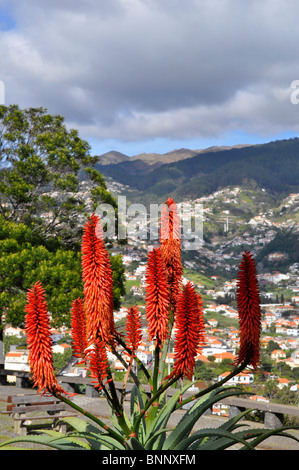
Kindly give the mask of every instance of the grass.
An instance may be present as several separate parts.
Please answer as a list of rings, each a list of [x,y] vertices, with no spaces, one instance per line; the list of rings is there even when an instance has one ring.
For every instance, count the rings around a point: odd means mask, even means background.
[[[216,283],[216,282],[209,278],[195,271],[188,269],[184,268],[184,274],[186,278],[195,283],[197,283],[202,285],[207,288],[211,289],[215,287]]]

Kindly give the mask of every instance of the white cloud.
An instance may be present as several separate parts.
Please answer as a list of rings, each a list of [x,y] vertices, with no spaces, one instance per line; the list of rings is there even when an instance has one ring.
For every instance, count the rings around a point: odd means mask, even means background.
[[[0,78],[5,84],[7,104],[18,103],[21,107],[44,106],[51,112],[64,115],[67,121],[87,136],[103,139],[138,140],[158,137],[173,138],[213,137],[235,129],[267,136],[288,130],[298,131],[298,109],[290,103],[290,83],[298,77],[297,47],[299,36],[297,24],[299,5],[296,0],[251,0],[189,0],[185,3],[177,0],[90,0],[83,2],[71,0],[14,0],[10,3],[15,27],[1,31],[0,21]]]

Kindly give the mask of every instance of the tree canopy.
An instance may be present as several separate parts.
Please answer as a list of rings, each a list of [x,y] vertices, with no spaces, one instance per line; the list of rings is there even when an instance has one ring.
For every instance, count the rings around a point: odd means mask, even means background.
[[[99,157],[91,155],[91,149],[88,143],[80,138],[77,130],[67,129],[62,116],[49,114],[45,108],[30,108],[22,110],[16,105],[0,106],[0,317],[15,326],[23,324],[27,290],[38,280],[43,284],[47,297],[48,308],[55,326],[65,325],[70,326],[70,310],[72,301],[83,295],[81,263],[81,242],[83,227],[87,219],[100,203],[110,203],[117,211],[117,203],[108,190],[103,176],[95,167]],[[114,307],[119,309],[121,296],[124,295],[124,273],[121,256],[111,256],[114,284]]]
[[[45,108],[31,108],[22,110],[16,105],[5,106],[0,107],[0,212],[4,219],[18,223],[22,222],[45,238],[54,237],[69,247],[77,243],[80,238],[82,226],[79,222],[102,201],[111,204],[116,208],[116,202],[107,189],[104,177],[93,167],[98,161],[98,156],[91,156],[89,144],[80,138],[77,130],[66,128],[63,117],[59,115],[50,115]],[[79,192],[80,179],[83,174],[89,178],[90,184],[90,199],[88,202],[83,194]]]
[[[38,280],[42,283],[46,293],[48,307],[52,317],[52,324],[58,327],[64,324],[70,327],[70,310],[72,301],[81,296],[83,299],[83,290],[81,260],[81,252],[77,250],[70,250],[63,247],[52,247],[41,243],[32,230],[21,223],[17,224],[6,220],[0,215],[0,314],[4,315],[5,322],[17,326],[22,325],[24,319],[27,290]],[[113,273],[113,296],[115,310],[120,307],[121,297],[124,293],[124,267],[120,255],[110,256]]]

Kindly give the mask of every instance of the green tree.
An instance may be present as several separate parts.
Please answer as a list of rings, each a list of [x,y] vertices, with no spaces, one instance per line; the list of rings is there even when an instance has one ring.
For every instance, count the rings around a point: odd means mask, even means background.
[[[0,215],[0,316],[4,314],[5,322],[18,326],[24,322],[24,312],[27,291],[35,282],[40,281],[45,289],[49,311],[52,317],[53,325],[58,326],[64,324],[70,327],[70,312],[72,301],[81,296],[83,299],[83,291],[81,257],[81,251],[71,250],[61,247],[45,246],[32,230],[23,224],[17,224],[6,220]],[[120,308],[121,298],[124,293],[124,268],[121,255],[111,256],[114,284],[113,290],[114,298],[114,309]]]
[[[0,236],[0,310],[5,316],[5,321],[16,326],[21,325],[24,320],[24,311],[27,290],[38,280],[43,283],[48,299],[48,304],[54,323],[58,326],[64,323],[69,324],[70,307],[73,300],[82,294],[81,267],[81,259],[80,252],[60,248],[53,251],[41,244],[36,244],[31,230],[23,224],[17,224],[5,221],[0,217],[2,232]]]
[[[271,339],[268,343],[267,348],[266,346],[266,351],[270,356],[272,352],[277,349],[280,349],[280,347],[278,343],[272,340]]]
[[[125,270],[122,258],[120,254],[110,256],[112,270],[113,272],[113,291],[114,309],[118,310],[120,308],[121,302],[122,297],[126,294],[125,283]]]
[[[101,201],[111,204],[116,208],[116,202],[107,189],[104,177],[93,167],[98,161],[98,157],[90,155],[90,145],[79,137],[77,130],[68,130],[64,124],[64,118],[58,115],[52,116],[43,108],[31,108],[22,110],[16,105],[0,106],[0,212],[5,220],[24,223],[45,238],[53,237],[72,247],[80,240],[82,224],[80,224],[90,209],[94,210]],[[78,192],[80,180],[84,174],[90,181],[91,209],[87,204],[85,196],[80,197]]]

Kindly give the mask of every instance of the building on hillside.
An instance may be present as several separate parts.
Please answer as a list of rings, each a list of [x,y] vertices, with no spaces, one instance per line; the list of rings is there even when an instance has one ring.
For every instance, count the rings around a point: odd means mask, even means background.
[[[268,403],[269,401],[270,400],[265,397],[258,395],[252,395],[254,396],[250,396],[249,399],[253,401],[259,402],[263,402]]]
[[[233,362],[236,358],[236,356],[230,352],[220,352],[222,353],[217,353],[213,355],[215,358],[215,363],[221,363],[222,361],[227,359],[228,360]]]
[[[286,359],[286,354],[283,350],[279,349],[275,349],[277,350],[272,351],[271,355],[271,359],[275,361],[276,362]]]
[[[241,372],[241,373],[233,377],[226,382],[226,385],[248,385],[254,383],[254,374],[252,373]],[[231,372],[225,372],[218,376],[218,382],[227,377],[230,373]]]
[[[146,366],[150,364],[152,362],[153,358],[152,352],[146,350],[138,349],[137,348],[136,355],[141,362]]]
[[[69,344],[57,344],[53,346],[52,347],[53,353],[60,353],[62,354],[71,347]]]
[[[5,357],[4,369],[9,370],[21,371],[30,372],[30,367],[28,361],[29,350],[25,349],[23,350],[13,350],[7,353]]]
[[[218,320],[214,319],[211,319],[207,320],[207,322],[212,328],[216,328],[218,324]]]
[[[25,331],[22,329],[17,327],[13,327],[10,325],[8,325],[4,327],[4,334],[6,337],[11,336],[15,336],[18,338],[24,338],[25,336]]]
[[[294,384],[296,385],[292,385],[290,388],[290,391],[299,392],[299,384]]]
[[[290,381],[288,379],[284,378],[277,378],[278,386],[279,389],[283,389],[285,387],[289,387]]]
[[[65,334],[61,332],[60,332],[56,329],[52,328],[50,331],[51,336],[53,343],[55,343],[59,341],[63,338],[64,338]]]

